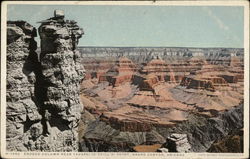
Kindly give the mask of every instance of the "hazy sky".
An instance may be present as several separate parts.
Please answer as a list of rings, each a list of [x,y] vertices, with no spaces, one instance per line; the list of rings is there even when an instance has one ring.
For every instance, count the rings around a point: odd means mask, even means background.
[[[60,5],[8,5],[8,13],[7,11],[8,20],[24,20],[28,22],[32,25],[38,28],[40,24],[36,23],[37,22],[52,17],[54,9],[60,9],[65,11],[65,19],[74,20],[78,22],[78,25],[84,29],[85,34],[80,40],[79,46],[125,46],[170,47],[231,47],[242,48],[244,43],[244,7],[198,6],[192,6],[188,7],[180,6],[107,6],[90,5],[88,6]]]

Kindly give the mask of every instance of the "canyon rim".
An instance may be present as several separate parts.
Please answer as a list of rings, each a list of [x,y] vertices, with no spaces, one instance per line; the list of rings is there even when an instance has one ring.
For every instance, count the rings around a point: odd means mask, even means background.
[[[163,158],[169,155],[180,155],[184,157],[195,154],[204,154],[219,157],[230,154],[232,158],[243,158],[248,155],[248,121],[246,116],[249,109],[248,84],[249,75],[247,59],[249,58],[248,48],[245,44],[249,38],[245,38],[247,31],[244,27],[249,25],[244,19],[249,10],[244,2],[240,5],[222,6],[213,6],[199,5],[195,6],[145,5],[122,5],[118,3],[114,5],[80,5],[12,4],[6,4],[5,33],[2,37],[5,41],[1,45],[6,54],[1,54],[1,60],[5,59],[5,68],[0,70],[5,73],[5,89],[1,89],[1,116],[1,121],[4,125],[4,133],[0,133],[4,142],[1,147],[6,156],[30,155],[39,154],[53,154],[63,156],[68,153],[70,157],[97,154],[101,152],[105,152],[104,156],[111,154],[117,155],[125,153],[124,157],[131,157],[137,154],[141,157],[149,157],[154,154],[158,158]]]

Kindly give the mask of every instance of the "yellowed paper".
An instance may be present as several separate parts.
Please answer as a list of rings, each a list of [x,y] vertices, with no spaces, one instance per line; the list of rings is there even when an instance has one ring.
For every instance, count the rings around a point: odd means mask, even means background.
[[[156,158],[248,158],[249,154],[249,47],[249,3],[242,1],[143,1],[107,1],[103,2],[59,1],[7,1],[2,3],[1,32],[1,157],[6,158]]]

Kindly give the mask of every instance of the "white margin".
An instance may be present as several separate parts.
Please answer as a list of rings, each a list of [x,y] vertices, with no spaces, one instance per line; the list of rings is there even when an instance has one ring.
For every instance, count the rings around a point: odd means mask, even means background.
[[[1,155],[0,157],[5,158],[76,158],[83,158],[96,159],[101,157],[106,158],[114,158],[127,159],[131,158],[140,159],[146,159],[157,158],[161,159],[172,158],[214,158],[249,158],[249,2],[247,1],[155,1],[157,2],[149,1],[3,1],[1,7]],[[6,155],[6,144],[5,140],[6,132],[6,89],[6,40],[7,6],[9,4],[15,4],[38,5],[147,5],[160,6],[164,5],[171,6],[205,6],[244,6],[244,153],[164,153],[140,153],[132,152],[134,153],[114,152],[48,152],[14,152]]]

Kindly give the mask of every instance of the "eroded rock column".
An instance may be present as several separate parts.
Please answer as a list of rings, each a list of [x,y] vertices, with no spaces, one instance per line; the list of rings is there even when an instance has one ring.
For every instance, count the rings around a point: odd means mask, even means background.
[[[80,57],[79,52],[76,51],[76,46],[84,31],[77,25],[75,21],[64,20],[64,13],[61,11],[55,11],[54,17],[41,22],[41,26],[39,28],[39,32],[41,40],[41,52],[40,56],[41,72],[37,74],[38,79],[36,84],[35,91],[36,96],[41,104],[40,107],[42,116],[43,134],[50,142],[50,151],[78,151],[78,135],[77,131],[82,109],[83,107],[79,100],[80,84],[84,76],[84,70],[80,63]]]
[[[25,21],[8,21],[7,26],[7,84],[6,101],[7,99],[6,116],[7,119],[6,124],[6,138],[7,150],[12,151],[26,151],[27,147],[24,145],[26,136],[29,136],[31,126],[32,127],[41,127],[40,121],[42,117],[39,113],[39,109],[36,104],[36,99],[34,95],[34,90],[35,76],[34,72],[36,68],[37,55],[35,51],[37,49],[37,45],[34,39],[37,35],[36,34],[36,29]]]

